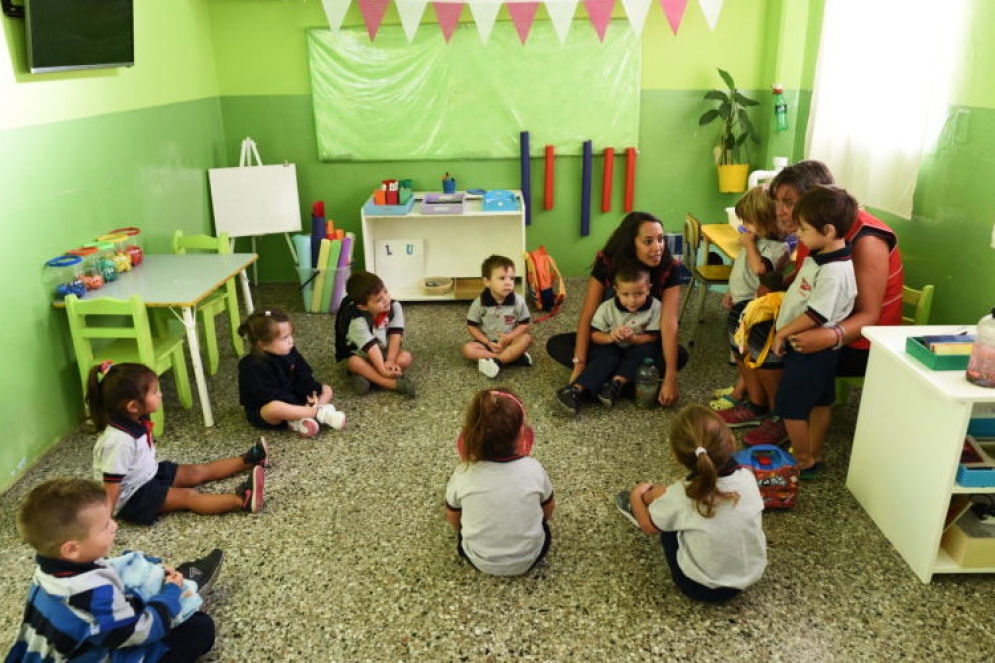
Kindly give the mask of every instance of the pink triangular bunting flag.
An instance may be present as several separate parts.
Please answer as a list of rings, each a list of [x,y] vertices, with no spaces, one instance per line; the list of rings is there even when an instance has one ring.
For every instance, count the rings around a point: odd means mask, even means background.
[[[615,0],[584,0],[584,4],[589,16],[590,21],[596,30],[599,40],[603,42],[608,25],[610,22]]]
[[[358,0],[361,13],[371,41],[374,40],[381,24],[389,4],[389,0]]]
[[[661,5],[673,33],[676,35],[684,14],[688,0],[660,0]]]
[[[505,5],[507,8],[514,24],[520,40],[523,46],[526,42],[540,2],[512,2]]]
[[[463,6],[462,2],[432,2],[438,21],[446,42],[449,42],[454,31],[458,25]]]

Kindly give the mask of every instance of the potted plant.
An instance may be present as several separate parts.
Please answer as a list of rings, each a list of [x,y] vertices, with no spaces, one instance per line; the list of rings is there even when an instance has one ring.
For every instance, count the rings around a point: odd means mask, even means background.
[[[726,90],[713,89],[706,93],[704,99],[717,101],[717,107],[704,112],[699,119],[699,126],[705,126],[716,120],[721,120],[720,134],[714,152],[719,174],[719,192],[745,192],[749,166],[748,141],[760,143],[759,135],[749,117],[747,108],[759,105],[758,102],[747,97],[738,90],[732,77],[727,71],[718,67],[718,73],[727,86]]]

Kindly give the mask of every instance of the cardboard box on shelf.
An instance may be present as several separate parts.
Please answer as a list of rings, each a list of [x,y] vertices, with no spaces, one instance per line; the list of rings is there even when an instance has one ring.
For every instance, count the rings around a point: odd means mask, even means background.
[[[995,567],[995,523],[989,524],[983,522],[973,510],[968,510],[943,534],[941,545],[954,561],[964,567]]]

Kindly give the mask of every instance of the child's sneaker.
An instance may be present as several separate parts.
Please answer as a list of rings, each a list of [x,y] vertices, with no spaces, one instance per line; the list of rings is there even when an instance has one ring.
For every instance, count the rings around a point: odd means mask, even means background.
[[[509,365],[527,367],[531,367],[534,363],[533,359],[529,353],[525,351],[521,356],[514,360],[508,363]]]
[[[221,549],[216,548],[207,555],[191,562],[186,562],[177,566],[176,570],[186,578],[197,583],[199,592],[203,592],[211,585],[219,574],[225,554]]]
[[[357,374],[349,374],[349,381],[352,388],[356,395],[366,395],[370,390],[370,382],[365,378]]]
[[[607,408],[612,408],[617,402],[620,396],[622,385],[620,381],[612,379],[604,384],[597,395],[600,402]]]
[[[312,418],[301,418],[303,419],[289,420],[287,423],[289,428],[306,438],[310,438],[316,435],[320,429],[318,422]]]
[[[257,465],[265,468],[270,466],[270,461],[268,445],[264,437],[261,436],[258,442],[251,447],[242,457],[244,462],[249,465]]]
[[[264,495],[265,479],[263,468],[259,466],[253,468],[249,477],[242,485],[239,490],[242,500],[242,509],[256,514],[262,508]]]
[[[496,378],[500,371],[500,367],[494,359],[490,358],[482,358],[478,360],[478,371],[491,379]]]
[[[751,403],[748,402],[725,410],[717,411],[716,414],[731,428],[754,426],[760,425],[771,414],[766,410],[760,410]]]
[[[618,511],[632,523],[636,528],[640,527],[638,522],[632,511],[630,499],[630,491],[620,491],[615,497],[615,505]]]
[[[557,400],[560,406],[574,415],[578,414],[580,407],[581,392],[571,385],[563,388],[558,391],[556,395]]]
[[[317,421],[338,431],[344,429],[346,422],[346,416],[343,412],[339,411],[330,403],[318,406],[318,411],[316,417]]]
[[[410,397],[416,397],[416,391],[414,383],[407,377],[400,377],[396,379],[395,390]]]

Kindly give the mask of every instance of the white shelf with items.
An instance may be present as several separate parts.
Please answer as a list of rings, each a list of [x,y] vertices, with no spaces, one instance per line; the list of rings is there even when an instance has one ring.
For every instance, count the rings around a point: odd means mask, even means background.
[[[384,281],[393,298],[402,301],[419,301],[471,299],[479,294],[480,264],[491,254],[504,255],[514,261],[521,290],[524,286],[525,221],[520,193],[516,191],[520,209],[512,211],[483,211],[481,197],[466,195],[463,214],[421,214],[418,201],[409,213],[402,215],[382,215],[362,213],[362,229],[366,269],[379,275]],[[439,295],[428,294],[422,289],[421,280],[426,277],[446,277],[454,279],[456,284],[451,292]],[[424,194],[416,193],[415,198],[421,198]]]
[[[995,390],[976,386],[966,380],[964,370],[932,371],[904,351],[907,337],[973,331],[973,326],[898,326],[864,328],[863,333],[872,342],[847,476],[847,487],[924,584],[936,573],[995,573],[995,567],[964,567],[957,564],[939,545],[952,495],[995,493],[995,487],[966,487],[956,483],[956,474],[968,426],[973,416],[994,416]]]

